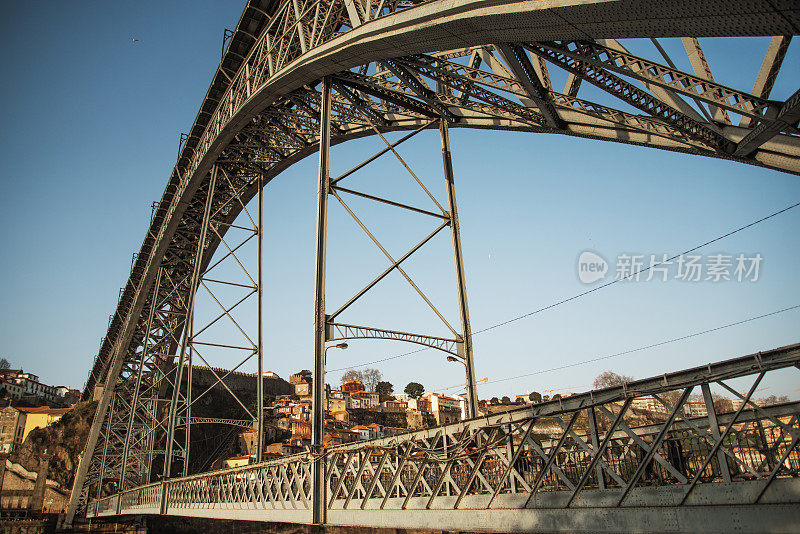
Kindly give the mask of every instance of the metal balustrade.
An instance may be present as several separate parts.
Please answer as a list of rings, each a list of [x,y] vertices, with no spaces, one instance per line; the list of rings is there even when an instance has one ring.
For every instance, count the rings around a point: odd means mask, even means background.
[[[767,374],[800,365],[800,344],[736,359],[452,424],[390,437],[332,447],[324,451],[327,523],[379,526],[432,525],[448,511],[447,525],[476,520],[479,513],[544,515],[594,510],[628,510],[627,521],[657,506],[695,511],[713,504],[714,513],[726,513],[730,506],[751,512],[754,505],[770,503],[774,521],[793,513],[785,508],[800,489],[800,402],[761,407],[753,402],[752,395]],[[305,453],[263,463],[196,475],[141,487],[89,503],[87,516],[151,513],[310,523],[313,454]],[[720,413],[711,395],[710,384],[729,391],[743,402],[737,410]],[[687,416],[685,404],[694,391],[704,396],[707,416]],[[663,413],[635,408],[632,400],[650,395],[665,406]],[[747,392],[741,393],[729,384],[736,378],[745,379]]]

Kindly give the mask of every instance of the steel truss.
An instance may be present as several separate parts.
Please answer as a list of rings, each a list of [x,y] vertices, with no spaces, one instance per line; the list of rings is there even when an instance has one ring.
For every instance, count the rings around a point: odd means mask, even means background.
[[[258,376],[262,375],[262,339],[257,324],[261,322],[261,313],[257,313],[249,334],[232,313],[246,301],[256,299],[260,311],[262,290],[260,262],[257,276],[251,275],[241,257],[241,248],[254,238],[261,249],[261,208],[256,218],[248,213],[252,228],[234,225],[235,217],[246,208],[241,198],[244,192],[260,191],[260,174],[233,173],[216,166],[204,186],[203,217],[188,222],[177,235],[183,242],[181,256],[165,258],[154,285],[156,299],[150,298],[146,330],[149,334],[142,344],[141,352],[125,366],[110,395],[111,407],[98,434],[92,461],[87,466],[84,494],[100,495],[104,491],[129,488],[148,483],[154,477],[153,464],[163,465],[159,476],[169,477],[176,462],[183,476],[188,475],[191,427],[195,424],[218,424],[257,428],[263,434],[263,392],[258,391],[255,413],[251,412],[225,383],[227,376],[255,356],[258,364]],[[230,372],[220,375],[211,367],[216,382],[198,392],[192,390],[192,369],[197,360],[208,365],[205,350],[210,347],[246,354]],[[228,391],[243,409],[244,420],[192,417],[192,405],[215,388]],[[209,327],[226,320],[235,326],[250,346],[245,347],[207,341],[202,335]],[[221,311],[205,324],[194,324],[194,295],[199,291],[208,295]],[[245,283],[215,277],[215,273],[228,264],[238,265],[245,278]],[[215,285],[244,289],[244,296],[227,303]],[[193,244],[188,238],[194,233],[195,227],[205,228]],[[212,255],[221,245],[226,252],[211,264]],[[192,310],[189,328],[184,328],[187,310]],[[232,235],[231,229],[244,233],[244,237]],[[257,388],[263,384],[256,379]]]
[[[624,531],[667,508],[678,531],[718,531],[736,523],[745,530],[770,530],[771,526],[789,524],[797,519],[797,503],[786,501],[787,492],[796,491],[800,480],[800,403],[761,407],[751,397],[766,375],[800,367],[800,344],[785,347],[472,420],[391,437],[328,448],[320,455],[306,453],[256,465],[202,474],[135,489],[91,502],[89,517],[115,514],[119,502],[123,513],[158,513],[280,522],[310,523],[313,504],[313,465],[324,463],[325,509],[329,524],[416,528],[446,524],[450,529],[497,530],[574,531],[592,514],[592,531]],[[743,403],[734,411],[720,411],[711,395],[711,386],[725,390]],[[633,401],[650,396],[665,407],[663,413],[649,412],[649,423],[642,425],[642,412]],[[689,416],[685,403],[693,391],[702,394],[708,416]]]
[[[412,342],[448,352],[464,364],[467,396],[467,418],[478,415],[471,335],[462,257],[447,120],[444,116],[438,120],[440,132],[446,188],[448,197],[446,210],[398,152],[396,147],[429,126],[424,125],[394,143],[390,143],[379,130],[376,122],[386,125],[387,121],[383,115],[367,105],[365,99],[333,77],[323,79],[320,109],[319,178],[317,229],[315,303],[315,353],[313,405],[312,446],[316,455],[322,457],[325,395],[325,345],[329,340],[369,338]],[[390,265],[329,316],[326,312],[325,299],[328,195],[334,197],[363,232],[387,259]],[[336,318],[394,271],[398,272],[451,333],[455,338],[450,339],[421,334],[415,334],[380,328],[348,325],[335,322]],[[435,237],[446,226],[450,226],[456,275],[460,321],[460,331],[456,330],[401,265],[408,258]],[[365,198],[378,203],[437,218],[437,225],[430,234],[396,260],[343,198],[343,194]],[[433,206],[428,209],[412,206],[338,185],[344,180],[388,152],[392,153],[402,165]],[[330,133],[333,126],[332,113],[334,105],[348,102],[352,108],[338,108],[338,117],[346,116],[351,120],[365,121],[383,141],[386,147],[336,178],[329,178]],[[314,465],[314,524],[325,523],[323,467],[319,459]],[[431,89],[416,83],[415,92],[424,98]],[[405,77],[402,67],[394,67],[398,76]],[[334,99],[333,86],[340,98]]]
[[[384,121],[383,117],[364,105],[364,101],[334,78],[332,84],[338,94],[351,104],[387,146],[337,177],[328,180],[327,193],[335,198],[357,225],[389,261],[390,265],[331,314],[325,314],[325,341],[366,338],[405,341],[422,345],[449,353],[464,362],[467,369],[472,369],[471,335],[462,261],[449,141],[446,122],[438,119],[425,124],[393,143],[386,139],[373,121]],[[448,338],[335,322],[338,317],[390,274],[395,271],[402,275],[410,286],[450,332],[454,338]],[[403,268],[401,264],[428,243],[447,226],[451,228],[461,320],[461,329],[456,330],[407,272]],[[362,221],[343,197],[348,195],[368,199],[377,203],[425,215],[436,219],[436,228],[397,259],[392,255]],[[425,209],[343,187],[340,183],[345,179],[387,153],[394,155],[408,173],[413,181],[430,200],[432,207]],[[438,122],[442,144],[444,172],[448,195],[447,209],[441,204],[397,150],[398,146],[425,129],[433,126]],[[477,400],[474,396],[474,373],[466,375],[468,398],[468,414],[477,414]]]
[[[206,200],[211,192],[221,220],[231,225],[250,199],[285,168],[319,149],[324,76],[331,76],[329,144],[392,130],[415,130],[443,117],[442,128],[463,127],[505,129],[588,137],[732,160],[800,174],[799,93],[782,102],[769,97],[792,37],[800,26],[800,7],[755,0],[735,3],[707,0],[674,3],[667,18],[651,5],[632,0],[621,2],[548,3],[546,8],[529,2],[499,4],[481,0],[452,4],[410,1],[362,2],[358,0],[252,0],[247,4],[157,208],[87,382],[84,395],[90,398],[96,385],[103,388],[70,503],[69,519],[88,495],[150,481],[153,462],[169,448],[177,459],[183,447],[173,439],[190,418],[169,413],[188,409],[188,393],[180,393],[184,366],[178,363],[198,353],[189,330],[198,264],[202,271],[221,242],[213,233],[203,242]],[[772,35],[771,41],[752,89],[736,89],[717,81],[696,37],[715,36]],[[679,71],[658,38],[686,36],[683,43],[694,72]],[[629,52],[616,38],[651,37],[662,58],[648,59]],[[586,84],[596,85],[606,97],[599,103],[580,97]],[[567,84],[560,92],[553,85],[552,69],[568,72]],[[212,176],[224,169],[232,184],[219,180],[209,188]],[[325,317],[319,318],[317,337],[325,335]]]

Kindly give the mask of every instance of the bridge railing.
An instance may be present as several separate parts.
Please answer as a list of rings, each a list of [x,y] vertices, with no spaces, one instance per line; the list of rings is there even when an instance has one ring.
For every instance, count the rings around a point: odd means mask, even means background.
[[[108,496],[89,503],[94,505],[94,516],[117,515],[119,495],[115,493],[115,495]]]
[[[800,362],[800,344],[719,363],[426,430],[329,448],[324,455],[328,523],[385,525],[408,522],[432,510],[552,510],[666,506],[677,507],[703,504],[748,505],[780,502],[784,494],[800,491],[800,402],[761,407],[751,398],[768,373],[795,372]],[[307,453],[259,464],[202,474],[130,490],[121,495],[120,513],[161,513],[308,523],[311,517],[312,469],[316,458]],[[117,504],[118,495],[90,502],[88,516],[107,515]],[[732,394],[736,403],[713,398],[711,386]],[[382,514],[359,515],[380,509]]]
[[[265,463],[218,471],[168,482],[166,492],[169,509],[173,510],[195,508],[200,502],[202,507],[216,508],[231,506],[249,506],[258,508],[273,507],[296,510],[310,510],[311,488],[311,470],[312,458],[310,454],[301,454]]]
[[[163,487],[161,483],[155,483],[125,491],[120,494],[120,510],[125,510],[129,512],[146,513],[160,513],[163,494]]]

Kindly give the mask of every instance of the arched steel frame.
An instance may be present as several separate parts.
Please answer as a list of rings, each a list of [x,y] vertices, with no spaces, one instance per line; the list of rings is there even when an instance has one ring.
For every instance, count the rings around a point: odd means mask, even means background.
[[[613,141],[724,159],[800,174],[800,91],[783,102],[768,99],[790,41],[800,27],[800,7],[789,0],[744,0],[735,4],[721,0],[676,0],[665,4],[638,0],[467,1],[253,0],[247,4],[155,213],[86,385],[84,397],[103,385],[96,418],[79,468],[68,515],[72,516],[92,485],[100,487],[106,470],[117,470],[131,457],[130,480],[120,480],[120,485],[147,483],[157,433],[165,433],[162,398],[178,381],[173,360],[178,351],[194,288],[191,272],[208,265],[223,236],[241,211],[234,198],[246,203],[283,170],[319,149],[323,97],[319,81],[327,77],[331,82],[330,145],[388,130],[415,130],[439,118],[449,126],[549,133]],[[717,84],[696,37],[774,36],[751,92]],[[659,37],[682,37],[694,72],[680,72],[657,41]],[[651,38],[664,57],[657,62],[631,54],[617,39]],[[639,114],[578,98],[582,83],[593,84]],[[547,73],[554,65],[570,73],[564,91],[557,91]],[[133,429],[143,454],[135,460],[121,449]],[[200,241],[205,226],[211,222],[219,232]],[[213,183],[216,172],[224,172],[226,181]]]

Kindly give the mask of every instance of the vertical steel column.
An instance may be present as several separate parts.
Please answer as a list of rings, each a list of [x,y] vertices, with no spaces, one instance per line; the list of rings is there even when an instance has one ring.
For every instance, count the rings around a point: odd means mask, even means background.
[[[702,383],[701,388],[706,406],[709,425],[714,440],[717,441],[720,437],[720,431],[710,388],[708,383]],[[730,472],[725,453],[720,449],[717,453],[717,458],[722,479],[726,483],[730,483],[731,479]]]
[[[116,404],[116,399],[113,399],[110,406],[107,417],[105,439],[98,477],[97,499],[102,498],[102,483],[104,475],[106,460],[107,459],[108,445],[110,440],[111,422],[114,416]]]
[[[602,451],[599,450],[599,439],[597,427],[596,415],[594,407],[590,406],[587,410],[587,415],[591,440],[592,448],[595,456],[602,454]],[[596,469],[596,475],[598,483],[598,489],[605,490],[605,483],[603,469],[599,459],[598,458]]]
[[[258,228],[257,249],[258,259],[257,286],[258,294],[257,292],[258,349],[257,362],[258,370],[257,393],[257,434],[256,461],[261,463],[263,456],[264,399],[263,394],[263,285],[263,186],[263,175],[259,174],[258,181]]]
[[[191,343],[194,333],[193,324],[194,314],[192,313],[191,321],[188,326],[189,330],[189,341],[187,361],[187,380],[186,395],[185,427],[184,452],[184,459],[182,471],[182,477],[188,476],[189,454],[190,454],[191,424],[192,391],[193,369],[193,346]],[[195,291],[198,289],[195,287]]]
[[[135,413],[139,400],[143,370],[150,346],[150,334],[152,331],[152,325],[157,305],[162,270],[160,267],[153,288],[153,293],[151,299],[151,305],[147,320],[146,335],[137,372],[136,381],[130,407],[130,412],[124,444],[118,491],[123,492],[125,487],[128,459],[130,452],[130,442],[133,431]],[[121,500],[118,501],[117,513],[120,514],[120,506]],[[139,484],[143,483],[140,479]]]
[[[314,353],[312,449],[314,455],[313,478],[312,521],[316,525],[324,524],[326,519],[325,475],[324,470],[325,464],[323,456],[325,372],[325,346],[327,335],[327,321],[325,310],[326,237],[327,229],[327,208],[329,188],[329,169],[331,106],[331,79],[325,76],[322,83],[320,114],[319,171],[315,281],[314,322]]]
[[[149,400],[150,408],[150,425],[147,431],[149,435],[147,443],[147,457],[145,483],[149,484],[152,479],[152,466],[154,458],[154,452],[156,437],[156,427],[159,426],[157,419],[159,415],[158,410],[158,404],[157,400]],[[158,372],[162,371],[157,365]]]
[[[183,365],[186,358],[186,351],[189,340],[189,332],[193,319],[195,295],[200,275],[203,248],[208,228],[217,174],[216,164],[211,170],[205,208],[195,255],[195,261],[187,301],[187,307],[179,358],[177,364],[168,422],[167,440],[164,463],[164,480],[170,479],[174,439],[177,416],[177,408],[182,377]]]
[[[451,157],[449,134],[447,122],[443,116],[440,121],[440,133],[445,179],[446,183],[455,268],[456,272],[462,340],[458,347],[462,350],[465,365],[468,418],[476,417],[478,414],[477,395],[474,370],[472,338],[468,307],[461,243],[454,184],[454,178]]]
[[[112,353],[112,366],[106,376],[102,392],[96,408],[95,413],[84,450],[84,454],[81,456],[73,484],[69,503],[65,515],[64,525],[71,526],[76,512],[82,501],[86,479],[92,463],[102,427],[103,419],[108,414],[114,392],[114,388],[121,368],[123,356],[119,352],[123,350],[117,342]],[[91,488],[86,488],[87,499]]]

